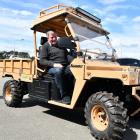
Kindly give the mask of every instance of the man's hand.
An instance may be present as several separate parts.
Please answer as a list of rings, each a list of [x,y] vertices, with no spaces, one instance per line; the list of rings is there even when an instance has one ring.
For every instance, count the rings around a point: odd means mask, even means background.
[[[59,68],[63,67],[63,65],[58,63],[54,63],[53,67],[59,67]]]

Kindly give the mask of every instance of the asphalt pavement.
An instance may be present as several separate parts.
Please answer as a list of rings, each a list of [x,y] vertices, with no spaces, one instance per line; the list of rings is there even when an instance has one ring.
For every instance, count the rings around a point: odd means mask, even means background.
[[[15,108],[7,107],[4,102],[2,96],[2,91],[0,91],[0,136],[0,140],[95,140],[90,134],[89,130],[87,127],[84,122],[85,122],[83,111],[79,110],[69,110],[39,102],[39,101],[32,100],[26,96],[24,97],[23,102],[20,108]],[[125,134],[124,140],[140,140],[140,119],[131,119],[129,125],[130,127]],[[0,90],[2,89],[3,84],[5,80],[1,81]]]

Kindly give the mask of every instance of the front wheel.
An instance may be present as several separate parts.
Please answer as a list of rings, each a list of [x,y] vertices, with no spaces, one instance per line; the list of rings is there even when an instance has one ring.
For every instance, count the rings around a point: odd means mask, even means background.
[[[126,129],[127,124],[128,120],[127,113],[127,108],[126,110],[123,106],[123,103],[119,101],[120,100],[116,97],[114,98],[112,93],[102,92],[98,92],[89,97],[85,107],[85,116],[87,125],[88,125],[92,135],[97,139],[100,140],[121,140]]]
[[[16,107],[20,106],[20,105],[22,102],[23,96],[21,92],[21,88],[19,83],[17,81],[13,80],[11,80],[7,81],[4,85],[3,90],[3,97],[6,105],[10,107]]]

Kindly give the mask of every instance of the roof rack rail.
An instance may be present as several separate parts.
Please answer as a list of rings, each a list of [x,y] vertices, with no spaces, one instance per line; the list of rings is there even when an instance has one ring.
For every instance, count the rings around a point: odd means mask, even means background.
[[[53,11],[54,11],[68,7],[69,6],[67,6],[63,4],[60,4],[53,6],[47,9],[41,10],[40,12],[40,16],[48,15],[46,14],[49,13]]]

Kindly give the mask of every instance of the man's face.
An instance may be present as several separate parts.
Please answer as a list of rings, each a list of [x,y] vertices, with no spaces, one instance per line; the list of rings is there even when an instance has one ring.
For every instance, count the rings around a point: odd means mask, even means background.
[[[54,33],[50,33],[48,37],[48,42],[53,46],[55,46],[57,43],[57,35]]]

